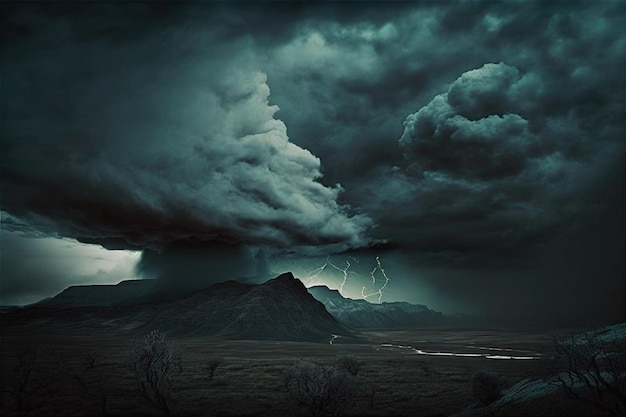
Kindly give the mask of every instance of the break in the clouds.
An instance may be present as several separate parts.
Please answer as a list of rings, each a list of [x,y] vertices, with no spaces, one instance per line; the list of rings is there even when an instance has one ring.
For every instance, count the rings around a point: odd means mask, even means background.
[[[139,258],[139,253],[120,250],[107,250],[99,246],[83,244],[73,239],[60,239],[33,234],[32,230],[4,228],[6,217],[3,216],[3,228],[0,232],[0,259],[2,263],[2,278],[0,282],[0,303],[4,305],[21,305],[34,303],[62,291],[70,285],[97,284],[117,284],[122,276],[127,279],[135,277],[135,266]]]

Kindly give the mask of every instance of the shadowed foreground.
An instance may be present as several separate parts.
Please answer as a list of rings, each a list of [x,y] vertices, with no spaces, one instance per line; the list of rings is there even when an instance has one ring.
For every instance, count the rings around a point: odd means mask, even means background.
[[[500,331],[429,330],[363,333],[366,337],[358,343],[348,343],[340,338],[334,344],[263,341],[219,341],[202,338],[175,338],[169,340],[179,348],[181,366],[173,371],[170,407],[171,415],[188,416],[305,416],[310,412],[290,395],[284,384],[284,371],[299,359],[306,359],[328,367],[336,363],[338,354],[347,353],[356,356],[363,362],[357,378],[362,387],[347,411],[347,415],[382,416],[446,416],[458,413],[477,402],[472,387],[472,376],[481,370],[500,375],[508,386],[537,374],[536,360],[497,360],[484,357],[424,356],[406,348],[410,343],[430,352],[442,350],[480,351],[485,345],[531,352],[546,351],[552,343],[548,335],[536,333],[513,333]],[[46,336],[2,333],[2,399],[0,414],[7,416],[71,416],[75,415],[146,416],[165,414],[140,396],[137,384],[127,364],[134,339],[127,336]],[[504,406],[499,411],[508,416],[604,415],[577,401],[555,394],[518,405]],[[220,363],[211,379],[207,363],[219,357]]]

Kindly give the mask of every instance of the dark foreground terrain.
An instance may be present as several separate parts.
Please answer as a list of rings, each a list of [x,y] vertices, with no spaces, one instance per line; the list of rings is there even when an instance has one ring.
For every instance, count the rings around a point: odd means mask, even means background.
[[[180,366],[173,373],[170,407],[173,416],[306,416],[310,411],[294,399],[285,388],[283,377],[285,370],[299,359],[307,359],[323,365],[334,366],[340,353],[354,354],[363,362],[357,378],[362,388],[347,411],[346,415],[381,416],[447,416],[456,414],[477,403],[472,388],[471,377],[481,370],[503,376],[508,386],[536,374],[540,360],[530,359],[549,349],[554,331],[513,332],[502,330],[477,331],[429,328],[425,330],[364,332],[359,340],[338,338],[332,343],[261,341],[218,341],[205,338],[170,338],[169,342],[180,347]],[[23,334],[10,330],[1,332],[2,396],[0,416],[148,416],[165,414],[139,396],[137,384],[128,366],[128,358],[134,339],[127,336],[106,335],[60,336],[42,332]],[[578,401],[554,394],[512,406],[505,406],[489,415],[518,416],[585,416],[606,415]],[[209,380],[208,363],[217,357],[222,361]],[[521,359],[506,359],[510,355]],[[450,356],[454,353],[468,356]]]

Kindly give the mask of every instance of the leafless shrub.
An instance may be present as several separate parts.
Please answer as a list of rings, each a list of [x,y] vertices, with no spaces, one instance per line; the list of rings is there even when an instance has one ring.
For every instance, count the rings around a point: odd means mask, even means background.
[[[341,370],[331,368],[327,368],[309,361],[300,360],[284,371],[283,380],[285,385],[292,396],[301,404],[306,405],[311,415],[315,417],[322,416],[339,416],[344,415],[346,410],[352,405],[359,390],[359,386],[354,376]]]
[[[472,388],[475,398],[484,405],[490,404],[498,399],[502,396],[502,391],[506,385],[506,381],[504,377],[491,373],[483,371],[480,371],[472,376]]]
[[[417,360],[417,366],[424,372],[426,376],[430,377],[437,376],[439,373],[432,367],[430,362],[425,360]]]
[[[342,354],[337,355],[336,360],[338,368],[346,371],[355,377],[357,375],[363,364],[363,362],[356,355],[344,353],[340,353]]]
[[[139,386],[141,395],[152,404],[167,415],[171,415],[170,405],[172,372],[179,364],[179,350],[167,341],[165,333],[159,330],[153,330],[140,339],[136,341],[129,355],[128,364]]]
[[[2,392],[14,398],[14,407],[19,413],[30,409],[42,407],[48,398],[56,381],[65,367],[65,363],[55,350],[43,351],[36,346],[26,348],[17,355],[12,362],[2,368]]]
[[[363,383],[363,390],[367,399],[368,399],[368,404],[370,408],[373,408],[376,394],[376,386],[375,382],[371,382],[367,383]]]
[[[41,369],[44,374],[45,378],[51,381],[57,380],[66,367],[66,363],[59,353],[54,349],[49,349],[43,352],[40,364]]]
[[[36,356],[36,351],[33,349],[29,349],[22,352],[17,356],[16,361],[12,366],[3,368],[2,391],[14,397],[16,410],[20,411],[24,410],[26,397],[37,392],[40,387],[33,384]]]
[[[87,358],[88,368],[92,368],[96,367],[96,363],[99,361],[100,357],[100,352],[98,351],[92,351],[87,353]]]
[[[298,360],[292,366],[284,371],[283,376],[283,381],[292,396],[301,404],[306,404],[313,396],[318,395],[323,391],[326,377],[326,371],[322,366],[312,362],[303,360]]]
[[[108,404],[110,388],[109,382],[107,376],[98,360],[101,356],[97,350],[86,354],[83,368],[70,373],[70,376],[78,386],[82,392],[84,398],[88,401],[88,405],[93,405],[95,401],[99,406],[100,411],[103,416],[108,416]]]
[[[219,366],[221,366],[224,362],[223,358],[219,358],[215,357],[217,358],[210,358],[207,362],[206,368],[208,373],[207,380],[212,381],[214,377],[215,372]]]
[[[97,401],[102,415],[107,416],[108,412],[109,386],[108,381],[104,373],[99,371],[94,368],[90,368],[82,373],[73,373],[71,376],[77,384],[83,394],[90,402]]]
[[[568,397],[582,401],[613,416],[626,416],[626,341],[600,331],[592,331],[580,336],[567,339],[555,339],[553,346],[553,351],[546,355],[541,362],[541,372],[544,380],[554,385]]]

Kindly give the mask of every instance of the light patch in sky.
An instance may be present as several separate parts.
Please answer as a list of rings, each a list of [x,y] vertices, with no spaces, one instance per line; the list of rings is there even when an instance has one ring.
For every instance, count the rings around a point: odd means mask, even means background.
[[[123,280],[136,278],[134,270],[141,253],[123,250],[107,250],[98,245],[83,244],[73,239],[65,239],[50,237],[33,238],[24,236],[23,233],[1,229],[0,234],[2,243],[0,247],[0,305],[23,305],[33,303],[62,291],[70,285],[115,284]]]
[[[499,30],[503,25],[506,21],[503,17],[493,14],[490,13],[486,15],[485,16],[483,20],[484,24],[489,32],[495,32]]]

